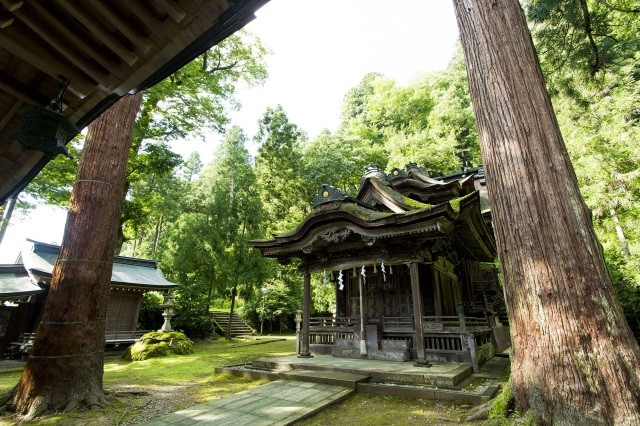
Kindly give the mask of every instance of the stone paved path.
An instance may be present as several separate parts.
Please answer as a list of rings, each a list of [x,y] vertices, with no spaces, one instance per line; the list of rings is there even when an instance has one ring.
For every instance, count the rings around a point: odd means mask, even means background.
[[[227,425],[232,426],[249,425],[253,426],[272,425],[288,425],[344,398],[356,391],[342,386],[284,380],[278,380],[210,402],[193,406],[142,424],[149,426],[162,426],[175,425],[179,426],[196,425]]]

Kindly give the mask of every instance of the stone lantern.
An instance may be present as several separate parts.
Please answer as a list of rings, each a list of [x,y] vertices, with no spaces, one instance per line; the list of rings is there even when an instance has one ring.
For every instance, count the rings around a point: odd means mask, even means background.
[[[170,322],[171,318],[175,316],[175,309],[177,306],[174,302],[173,296],[168,292],[164,295],[164,303],[159,306],[164,309],[163,316],[165,320],[160,330],[159,331],[163,332],[167,332],[172,331],[171,323]]]

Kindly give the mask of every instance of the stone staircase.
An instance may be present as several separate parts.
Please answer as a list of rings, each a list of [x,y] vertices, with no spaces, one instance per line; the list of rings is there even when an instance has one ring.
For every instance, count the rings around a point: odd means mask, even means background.
[[[255,334],[255,330],[254,330],[241,318],[234,312],[232,319],[231,328],[231,336],[247,335],[251,335]],[[217,328],[220,330],[223,336],[225,335],[229,324],[229,312],[213,312],[212,315]]]

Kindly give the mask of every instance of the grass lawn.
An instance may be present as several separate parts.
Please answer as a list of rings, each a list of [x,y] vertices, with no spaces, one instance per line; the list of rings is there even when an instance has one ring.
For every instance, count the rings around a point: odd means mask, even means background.
[[[264,382],[213,373],[216,367],[243,363],[264,356],[282,356],[294,354],[295,346],[293,338],[265,343],[261,340],[222,339],[195,343],[195,355],[175,355],[134,362],[128,362],[117,359],[109,359],[105,361],[104,388],[112,394],[111,406],[87,412],[79,412],[49,416],[23,424],[44,425],[114,425],[135,423],[167,413],[179,410],[198,403],[221,397],[260,385]],[[0,373],[0,394],[9,390],[19,381],[21,372]],[[16,420],[4,414],[0,419],[2,425],[16,425]]]
[[[34,425],[121,425],[138,423],[203,402],[223,397],[264,383],[266,382],[213,373],[217,366],[240,364],[264,356],[284,356],[294,354],[294,341],[291,336],[284,340],[266,342],[261,340],[220,339],[216,341],[196,342],[195,347],[196,353],[191,355],[176,355],[135,362],[127,362],[116,359],[105,360],[104,387],[110,395],[111,406],[86,412],[53,415],[23,424]],[[304,425],[340,425],[344,424],[363,425],[369,424],[382,425],[436,424],[445,425],[462,423],[472,407],[468,405],[415,399],[359,394],[355,394],[344,401],[323,411],[300,423]],[[18,382],[21,372],[0,372],[0,393],[9,390]],[[0,418],[0,425],[16,425],[16,419],[5,415]]]

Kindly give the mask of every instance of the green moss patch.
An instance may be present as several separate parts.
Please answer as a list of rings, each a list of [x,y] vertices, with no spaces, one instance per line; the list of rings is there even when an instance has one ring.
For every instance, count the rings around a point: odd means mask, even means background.
[[[180,355],[194,354],[193,343],[183,333],[173,332],[151,332],[144,335],[135,343],[126,350],[122,356],[122,359],[130,361],[141,361],[149,358],[166,356],[172,353]]]

